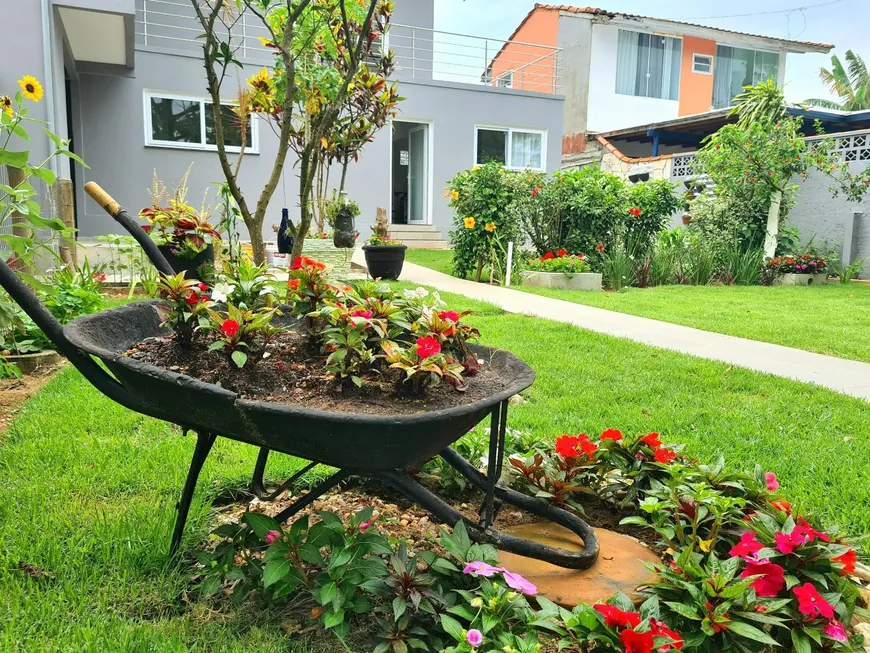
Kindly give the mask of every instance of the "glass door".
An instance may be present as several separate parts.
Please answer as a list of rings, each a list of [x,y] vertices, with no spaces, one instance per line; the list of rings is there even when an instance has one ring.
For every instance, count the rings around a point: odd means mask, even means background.
[[[428,177],[429,173],[428,166],[429,157],[428,146],[428,125],[422,125],[409,131],[409,158],[408,175],[409,203],[408,220],[410,224],[426,224],[428,220],[428,198],[429,186]]]

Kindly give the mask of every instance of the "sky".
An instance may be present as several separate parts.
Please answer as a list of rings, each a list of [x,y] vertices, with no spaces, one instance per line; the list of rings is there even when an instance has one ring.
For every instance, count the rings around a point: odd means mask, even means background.
[[[551,4],[593,5],[606,10],[638,14],[657,18],[681,20],[721,28],[773,37],[832,44],[836,46],[831,54],[838,54],[842,61],[845,50],[852,49],[870,63],[870,40],[867,35],[870,24],[870,0],[578,0],[554,0]],[[435,0],[435,29],[505,40],[534,5],[534,0]],[[789,54],[785,80],[785,94],[788,101],[797,102],[813,97],[835,99],[819,79],[819,67],[830,68],[830,55],[818,54]]]

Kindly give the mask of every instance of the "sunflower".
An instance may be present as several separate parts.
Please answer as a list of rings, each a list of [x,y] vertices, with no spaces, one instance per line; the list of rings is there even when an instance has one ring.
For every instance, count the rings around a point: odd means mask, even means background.
[[[476,222],[474,217],[466,217],[464,220],[464,225],[466,229],[473,229],[475,226]]]
[[[39,81],[35,78],[26,74],[22,79],[18,80],[18,83],[24,96],[32,101],[37,102],[43,97],[43,89]]]
[[[7,115],[12,116],[13,114],[13,110],[11,98],[5,95],[0,97],[0,107]]]
[[[485,226],[485,230],[490,233],[492,233],[496,230],[497,226],[494,222],[488,222]]]

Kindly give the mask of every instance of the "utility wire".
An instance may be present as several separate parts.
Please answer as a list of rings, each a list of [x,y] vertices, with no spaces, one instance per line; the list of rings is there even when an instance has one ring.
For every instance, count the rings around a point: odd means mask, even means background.
[[[691,20],[714,19],[745,17],[751,17],[765,15],[784,14],[788,14],[799,11],[836,4],[845,0],[828,0],[824,2],[785,9],[738,14],[707,16],[697,16],[681,18],[677,20]]]

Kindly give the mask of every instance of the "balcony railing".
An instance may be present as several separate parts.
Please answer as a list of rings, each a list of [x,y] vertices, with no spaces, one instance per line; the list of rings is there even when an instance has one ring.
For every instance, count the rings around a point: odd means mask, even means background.
[[[394,51],[396,66],[395,76],[401,80],[432,80],[509,88],[553,94],[560,91],[560,50],[554,47],[467,35],[393,23],[384,44]],[[199,55],[202,47],[202,29],[189,2],[182,0],[136,0],[136,45],[140,47],[162,49]],[[269,37],[269,33],[257,16],[243,11],[240,16],[229,14],[224,20],[234,23],[232,30],[233,44],[238,48],[237,56],[243,61],[257,65],[270,65],[274,60],[273,52],[264,47],[258,37]],[[219,32],[223,27],[218,23]]]

